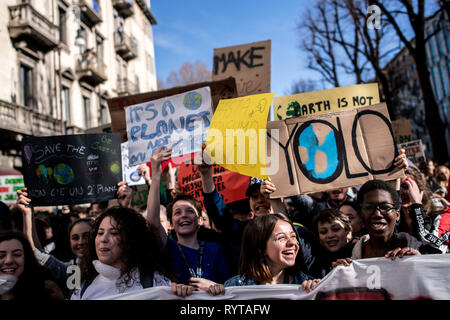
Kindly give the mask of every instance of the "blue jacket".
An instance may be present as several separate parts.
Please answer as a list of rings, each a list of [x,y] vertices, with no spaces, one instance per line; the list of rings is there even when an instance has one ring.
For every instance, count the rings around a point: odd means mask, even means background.
[[[226,281],[224,285],[225,287],[236,286],[258,285],[260,285],[259,283],[252,279],[248,279],[244,276],[243,276],[238,275],[233,277]],[[293,274],[294,279],[293,283],[289,283],[289,280],[286,276],[284,280],[284,284],[301,284],[306,280],[311,280],[315,279],[311,276],[304,273],[300,271],[297,271],[299,272]]]

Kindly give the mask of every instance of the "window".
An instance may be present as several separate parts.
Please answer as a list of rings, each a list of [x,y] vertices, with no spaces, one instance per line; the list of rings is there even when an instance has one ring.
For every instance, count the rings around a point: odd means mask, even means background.
[[[441,81],[443,92],[444,96],[448,96],[448,89],[446,81],[443,70],[442,65],[443,65],[443,61],[442,60],[439,64],[439,70]]]
[[[30,107],[34,106],[33,105],[33,69],[27,66],[21,64],[20,67],[20,103],[25,106]]]
[[[84,96],[83,97],[84,117],[85,123],[85,127],[86,129],[90,127],[91,126],[90,112],[90,100],[88,97]]]
[[[431,74],[433,81],[433,85],[436,97],[438,103],[441,99],[441,94],[439,86],[438,87],[438,82],[436,78],[436,72],[434,68],[431,70]]]
[[[68,87],[64,86],[62,88],[61,97],[62,101],[61,102],[62,104],[63,120],[66,124],[70,123],[70,90]]]
[[[99,125],[102,125],[106,123],[107,121],[108,111],[107,107],[103,104],[100,104],[99,117],[98,121]]]
[[[66,25],[67,16],[66,12],[63,8],[59,7],[59,29],[59,41],[64,43],[67,44],[67,23]]]
[[[428,42],[429,49],[430,51],[432,62],[433,63],[437,62],[436,61],[436,54],[434,46],[434,37],[432,37]],[[432,31],[429,27],[428,32],[428,37],[432,32]]]
[[[447,53],[450,53],[450,39],[448,29],[448,24],[446,23],[444,23],[443,31],[444,33],[444,37],[446,44],[447,49]]]
[[[101,62],[103,61],[103,48],[102,39],[99,37],[97,37],[96,42],[96,50],[98,61]]]

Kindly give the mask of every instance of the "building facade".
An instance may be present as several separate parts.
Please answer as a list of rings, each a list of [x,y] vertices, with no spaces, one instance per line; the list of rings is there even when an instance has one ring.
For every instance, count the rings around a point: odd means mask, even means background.
[[[411,124],[412,133],[414,139],[421,139],[425,147],[425,153],[428,158],[432,157],[432,147],[425,119],[425,107],[414,60],[407,49],[403,48],[386,66],[384,70],[389,80],[393,94],[394,114],[395,119],[409,119]],[[445,11],[440,11],[427,20],[425,30],[428,41],[426,42],[427,62],[435,98],[438,105],[441,118],[447,126],[447,132],[446,137],[442,137],[442,142],[447,144],[450,151],[450,133],[449,129],[450,119],[450,23]]]
[[[157,23],[149,8],[150,2],[142,0],[2,0],[0,6],[0,42],[2,46],[0,53],[0,123],[0,166],[21,169],[20,142],[24,135],[40,136],[84,133],[86,129],[107,124],[110,120],[106,99],[118,96],[152,91],[157,89],[152,26]]]

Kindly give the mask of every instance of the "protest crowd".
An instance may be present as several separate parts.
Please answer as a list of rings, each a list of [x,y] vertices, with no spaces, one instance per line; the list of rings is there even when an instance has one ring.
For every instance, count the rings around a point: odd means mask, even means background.
[[[388,259],[401,258],[406,255],[449,253],[448,243],[450,206],[447,192],[438,184],[430,184],[435,179],[427,165],[422,171],[407,162],[404,152],[396,158],[396,167],[406,169],[406,175],[401,180],[401,189],[397,190],[388,181],[370,180],[362,185],[307,195],[303,194],[283,199],[270,199],[270,194],[278,188],[270,180],[250,179],[245,198],[238,204],[225,204],[212,179],[212,166],[203,162],[197,166],[202,180],[203,204],[173,184],[161,184],[161,175],[170,175],[166,180],[176,180],[176,170],[161,171],[161,164],[171,158],[171,150],[160,147],[151,158],[151,168],[145,164],[139,165],[139,173],[146,179],[149,190],[147,204],[138,208],[131,205],[132,189],[125,181],[118,182],[117,205],[108,206],[108,202],[92,203],[88,208],[73,204],[54,211],[34,211],[26,188],[17,191],[17,204],[10,206],[2,205],[0,248],[0,298],[5,299],[95,299],[155,286],[170,286],[174,295],[187,296],[197,289],[213,295],[223,294],[229,286],[276,284],[298,284],[309,293],[335,266],[349,264],[352,260],[379,257]],[[80,287],[70,289],[67,285],[72,266],[79,266],[81,271]]]
[[[224,295],[231,287],[289,284],[298,285],[301,292],[312,293],[331,272],[365,259],[378,258],[395,261],[418,255],[445,255],[449,253],[450,222],[449,163],[436,163],[429,159],[413,164],[403,148],[398,148],[389,134],[385,143],[382,132],[393,133],[385,104],[379,103],[377,86],[374,94],[364,93],[366,103],[322,119],[320,114],[302,115],[302,110],[332,112],[330,100],[362,102],[356,88],[338,89],[340,96],[324,92],[323,101],[286,108],[287,120],[267,121],[272,96],[236,94],[236,86],[222,90],[215,88],[215,81],[184,90],[150,93],[151,97],[111,110],[120,113],[121,125],[113,124],[113,133],[104,133],[47,137],[24,137],[22,142],[24,187],[18,190],[15,204],[0,203],[0,300],[82,300],[101,299],[155,287],[169,287],[174,297],[188,297],[198,290],[213,296]],[[271,149],[272,156],[284,165],[278,172],[258,175],[249,165],[245,170],[208,160],[210,141],[201,136],[196,150],[181,151],[177,139],[196,139],[193,119],[212,129],[280,129],[278,144],[283,148]],[[130,181],[122,173],[124,165],[136,168]],[[320,125],[337,129],[319,139]],[[346,130],[359,128],[351,143]],[[318,127],[308,126],[304,119],[313,119]],[[128,140],[128,156],[120,147]],[[184,161],[176,163],[173,159],[187,155]],[[187,167],[192,174],[190,179],[185,172]],[[387,124],[380,131],[368,132]],[[284,104],[278,100],[273,107]],[[133,184],[138,178],[142,184]]]

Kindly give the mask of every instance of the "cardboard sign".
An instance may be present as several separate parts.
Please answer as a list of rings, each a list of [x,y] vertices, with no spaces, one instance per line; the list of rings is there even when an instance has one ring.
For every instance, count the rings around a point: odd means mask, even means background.
[[[274,118],[278,120],[283,120],[291,117],[311,115],[342,111],[354,108],[380,103],[378,85],[377,83],[370,83],[330,89],[303,93],[288,96],[274,97]]]
[[[224,100],[221,100],[213,116],[208,134],[205,152],[213,159],[213,163],[219,164],[223,167],[230,170],[241,174],[264,179],[267,179],[266,164],[266,147],[265,149],[267,119],[274,93],[265,93],[256,95]]]
[[[118,182],[122,180],[120,141],[120,134],[88,134],[47,137],[24,137],[22,141],[22,159],[25,183],[33,206],[49,206],[99,202],[112,199],[116,197]]]
[[[0,200],[7,204],[15,204],[17,199],[16,191],[22,189],[24,186],[24,181],[23,176],[19,175],[8,175],[4,176],[0,176]]]
[[[393,180],[404,175],[403,170],[397,169],[394,165],[394,159],[398,154],[386,105],[386,103],[354,109],[347,111],[287,119],[283,121],[274,121],[268,123],[269,140],[271,136],[272,129],[279,129],[279,148],[274,151],[279,153],[279,173],[270,176],[277,189],[270,197],[275,198],[300,194],[326,191],[338,188],[361,185],[368,180],[374,179],[387,180]],[[268,155],[273,151],[268,143]]]
[[[227,77],[232,76],[236,79],[237,91],[239,97],[255,94],[266,93],[270,93],[270,64],[271,40],[264,41],[214,49],[213,68],[212,80],[219,80]]]
[[[149,162],[154,152],[163,145],[172,149],[172,157],[176,157],[201,151],[202,144],[206,139],[207,129],[210,124],[212,116],[211,99],[209,86],[195,90],[172,96],[132,106],[125,108],[127,126],[129,166],[134,166],[145,162]]]
[[[227,170],[224,168],[214,164],[213,169],[213,178],[217,191],[222,194],[225,203],[229,203],[241,200],[246,198],[245,194],[248,187],[250,178],[246,176]],[[191,195],[203,204],[202,182],[201,177],[196,165],[186,164],[181,164],[178,170],[177,179],[181,191]]]
[[[141,185],[146,184],[146,182],[143,176],[139,174],[138,170],[138,166],[135,166],[131,167],[128,165],[129,161],[128,154],[128,142],[125,142],[121,144],[122,167],[122,172],[123,176],[122,181],[126,181],[129,187],[130,186]]]
[[[422,162],[426,161],[424,150],[421,140],[419,139],[420,140],[415,140],[408,142],[398,144],[398,148],[401,149],[401,148],[405,149],[405,152],[408,159],[415,164],[418,165]]]
[[[112,132],[119,132],[121,136],[122,142],[127,141],[125,107],[142,103],[171,96],[185,92],[208,86],[210,89],[213,111],[218,104],[220,99],[225,99],[237,97],[237,92],[235,79],[231,77],[228,78],[223,80],[191,84],[186,86],[178,87],[134,95],[118,97],[107,100],[111,119]]]
[[[396,143],[398,144],[407,142],[412,141],[412,132],[411,127],[410,120],[396,120],[392,121],[392,126]]]

